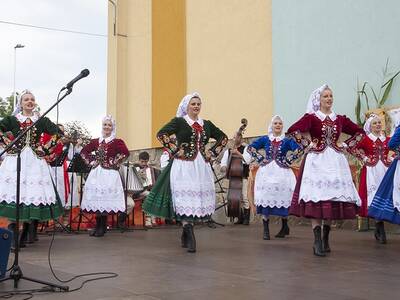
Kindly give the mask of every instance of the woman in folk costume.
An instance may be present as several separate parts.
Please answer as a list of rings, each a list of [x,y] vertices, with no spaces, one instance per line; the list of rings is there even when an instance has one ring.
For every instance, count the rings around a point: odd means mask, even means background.
[[[369,208],[377,190],[393,158],[389,156],[389,152],[388,143],[390,139],[383,134],[382,127],[382,122],[379,116],[371,114],[365,122],[364,129],[366,135],[356,146],[353,153],[365,163],[361,171],[359,187],[359,194],[362,201],[361,208],[358,214],[363,217],[368,217],[368,208]],[[386,243],[386,239],[383,222],[378,220],[376,224],[375,237],[380,243]]]
[[[107,226],[107,217],[108,213],[112,213],[125,212],[126,208],[123,186],[119,172],[120,165],[129,157],[129,152],[123,140],[116,138],[116,127],[115,120],[109,115],[102,119],[102,137],[93,140],[81,150],[81,156],[92,168],[89,174],[84,187],[81,208],[84,211],[96,213],[96,228],[90,235],[97,237],[104,236]]]
[[[65,206],[66,210],[71,208],[71,200],[72,202],[72,207],[79,206],[79,198],[78,187],[80,186],[78,180],[79,174],[74,172],[67,172],[68,176],[68,179],[70,187],[70,192]],[[66,161],[68,166],[70,165],[75,155],[80,153],[83,148],[83,139],[74,137],[69,137],[69,144],[67,145],[68,153]]]
[[[363,138],[364,131],[344,115],[337,115],[332,111],[333,99],[332,90],[326,84],[312,92],[309,100],[307,113],[288,129],[288,133],[299,138],[302,133],[309,133],[312,141],[308,153],[303,160],[289,212],[293,215],[312,219],[312,227],[315,238],[313,248],[314,254],[318,256],[326,256],[326,253],[331,251],[329,244],[330,220],[352,219],[356,217],[357,206],[361,205],[361,200],[354,185],[348,161],[343,153],[347,147],[352,147]],[[346,142],[339,145],[338,140],[342,132],[352,136]],[[324,220],[322,231],[323,235],[321,240],[321,232],[322,220]]]
[[[383,224],[383,220],[395,224],[400,224],[400,146],[400,122],[397,122],[395,131],[388,144],[388,147],[395,152],[395,158],[388,169],[381,182],[377,191],[376,192],[368,211],[368,215],[378,220],[377,224],[378,232],[378,241],[386,244],[386,236]]]
[[[227,136],[209,120],[204,120],[198,116],[201,110],[202,102],[198,92],[184,96],[178,108],[176,117],[159,130],[157,137],[173,157],[160,175],[155,185],[143,204],[143,210],[150,214],[168,219],[174,218],[182,222],[183,228],[181,239],[182,247],[188,248],[188,252],[196,252],[196,243],[193,228],[195,220],[208,219],[215,210],[215,190],[212,170],[209,162],[212,156],[217,156],[227,144]],[[209,151],[205,147],[210,138],[216,139],[216,143]],[[171,142],[170,138],[172,134],[176,135],[177,144]]]
[[[56,186],[63,207],[65,207],[70,191],[69,180],[68,176],[67,169],[68,164],[67,163],[65,153],[66,155],[68,150],[67,146],[69,145],[63,143],[68,141],[60,139],[54,149],[53,157],[50,157],[48,162],[52,165],[50,169],[51,174]],[[40,141],[42,144],[46,144],[51,137],[49,134],[43,134]],[[52,164],[52,162],[57,163],[59,159],[61,159],[64,158],[64,160],[61,166],[57,166]],[[58,124],[60,130],[64,135],[64,125]]]
[[[278,234],[275,235],[276,238],[283,238],[290,233],[287,221],[288,212],[296,183],[296,179],[294,174],[290,167],[290,161],[286,156],[290,150],[293,156],[298,156],[301,152],[302,147],[292,138],[285,138],[283,130],[283,120],[281,116],[275,114],[272,118],[268,128],[268,135],[261,137],[254,141],[249,145],[247,150],[256,161],[261,165],[256,174],[254,189],[254,201],[257,208],[257,213],[263,215],[263,223],[264,227],[263,240],[270,240],[269,223],[269,215],[281,216],[282,221],[282,226]],[[266,157],[256,151],[264,148]]]
[[[0,216],[7,217],[10,221],[15,221],[16,210],[17,158],[17,151],[21,151],[20,205],[19,212],[20,220],[24,222],[23,231],[21,235],[21,241],[25,240],[28,232],[29,222],[34,221],[45,221],[56,218],[61,215],[62,210],[59,204],[58,195],[54,187],[47,163],[45,157],[51,156],[61,133],[58,127],[47,118],[43,117],[16,145],[16,148],[11,149],[5,156],[4,160],[0,167]],[[21,94],[18,100],[16,109],[12,116],[7,116],[0,121],[0,141],[4,147],[17,136],[20,132],[33,123],[38,120],[38,115],[34,114],[34,110],[37,105],[35,98],[32,92],[25,90]],[[40,144],[40,138],[42,134],[48,134],[52,136],[45,144]],[[15,223],[13,222],[9,226],[10,230],[15,230]]]

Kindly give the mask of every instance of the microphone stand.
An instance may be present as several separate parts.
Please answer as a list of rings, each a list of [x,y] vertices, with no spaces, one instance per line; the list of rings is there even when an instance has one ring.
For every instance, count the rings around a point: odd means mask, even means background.
[[[18,288],[19,280],[23,279],[28,281],[46,285],[46,286],[50,287],[52,291],[60,290],[63,291],[68,291],[70,287],[60,285],[29,277],[24,276],[21,268],[19,265],[19,252],[20,248],[19,237],[20,209],[20,186],[21,164],[21,150],[16,147],[17,151],[17,173],[16,196],[16,222],[14,238],[15,242],[14,261],[13,265],[10,271],[9,275],[4,278],[0,279],[0,283],[1,282],[9,280],[14,280],[14,288]],[[68,95],[73,91],[71,86],[60,99],[59,97],[62,91],[61,89],[58,95],[57,101],[44,113],[32,124],[26,128],[8,145],[5,148],[0,154],[0,157],[9,150],[19,141],[41,120],[56,106]]]
[[[70,204],[69,221],[69,228],[72,233],[72,225],[73,207],[74,189],[74,174],[72,171],[71,176],[70,195],[71,193],[70,198],[71,203]],[[72,156],[74,156],[75,152],[75,145],[76,144],[72,143]]]

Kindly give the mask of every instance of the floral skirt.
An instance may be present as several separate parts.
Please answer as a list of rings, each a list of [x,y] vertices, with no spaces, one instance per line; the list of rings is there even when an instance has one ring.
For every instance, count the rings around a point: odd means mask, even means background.
[[[84,187],[81,209],[90,212],[110,213],[125,212],[125,196],[120,175],[117,170],[109,169],[105,169],[100,166],[98,166],[90,172]]]
[[[215,190],[212,171],[210,165],[206,163],[201,154],[198,154],[194,161],[190,161],[175,159],[173,162],[171,167],[170,180],[172,199],[176,215],[196,218],[202,218],[210,216],[215,210]]]
[[[290,214],[295,216],[316,219],[334,220],[347,219],[354,219],[358,211],[358,205],[361,201],[353,183],[349,167],[343,154],[335,152],[332,148],[327,148],[323,153],[310,153],[305,157],[301,166],[298,178],[289,211]],[[325,167],[322,161],[326,161]]]
[[[189,221],[193,222],[205,220],[208,220],[215,209],[215,191],[211,168],[199,154],[195,161],[172,160],[163,170],[149,194],[146,198],[142,207],[145,212],[151,215],[168,219],[176,219],[179,221]]]
[[[21,168],[20,191],[20,220],[23,221],[35,220],[44,221],[55,218],[62,214],[62,210],[60,200],[57,192],[54,186],[49,170],[47,162],[43,159],[37,157],[30,147],[25,147],[21,153]],[[0,216],[5,217],[13,221],[16,216],[16,196],[17,174],[16,170],[17,162],[17,155],[6,155],[6,156],[0,167]]]
[[[269,207],[285,208],[287,209],[290,205],[296,183],[296,178],[291,168],[281,168],[274,160],[268,164],[259,168],[256,174],[254,188],[254,201],[256,206]]]

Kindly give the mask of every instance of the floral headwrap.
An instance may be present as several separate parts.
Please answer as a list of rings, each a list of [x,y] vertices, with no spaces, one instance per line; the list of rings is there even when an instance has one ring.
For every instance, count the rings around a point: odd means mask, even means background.
[[[326,84],[325,84],[320,87],[312,92],[309,98],[309,101],[308,101],[306,113],[312,114],[316,112],[320,109],[320,101],[321,93],[326,89],[330,89],[330,87]]]
[[[271,120],[268,126],[268,135],[271,139],[273,136],[273,124],[275,120],[276,119],[280,119],[282,122],[283,124],[283,118],[279,115],[274,115],[271,119]],[[282,134],[278,137],[282,139],[284,138],[284,131],[282,128]]]
[[[110,115],[106,115],[102,120],[102,125],[103,125],[105,121],[110,121],[112,124],[112,132],[109,138],[108,136],[107,139],[113,140],[115,138],[116,134],[116,123],[112,116]],[[102,129],[101,136],[103,138],[99,139],[101,140],[106,138],[104,133]]]
[[[188,95],[184,96],[179,105],[176,113],[176,117],[184,117],[186,114],[187,116],[187,111],[190,100],[194,98],[198,98],[201,100],[199,93],[195,92],[191,94],[186,94]]]
[[[22,112],[22,104],[21,106],[23,96],[27,94],[30,94],[35,98],[34,94],[29,90],[25,89],[27,90],[23,90],[20,94],[17,94],[17,97],[16,106],[12,114],[14,116],[18,115],[17,114]]]
[[[365,123],[363,128],[367,135],[371,133],[371,124],[373,120],[377,118],[379,119],[379,116],[375,114],[370,114],[368,118]]]

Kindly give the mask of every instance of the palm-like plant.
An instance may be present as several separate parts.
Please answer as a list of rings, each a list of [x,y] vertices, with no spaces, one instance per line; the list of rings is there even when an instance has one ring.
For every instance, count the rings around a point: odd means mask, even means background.
[[[359,82],[357,82],[357,96],[355,110],[358,125],[363,125],[365,122],[365,112],[362,112],[362,104],[364,101],[366,110],[382,108],[387,100],[389,96],[391,90],[395,79],[400,73],[400,71],[395,72],[388,72],[388,66],[389,60],[387,60],[385,66],[383,70],[383,78],[378,95],[372,86],[366,81],[363,84],[361,88]],[[370,101],[371,97],[374,101],[374,107],[370,107]]]

